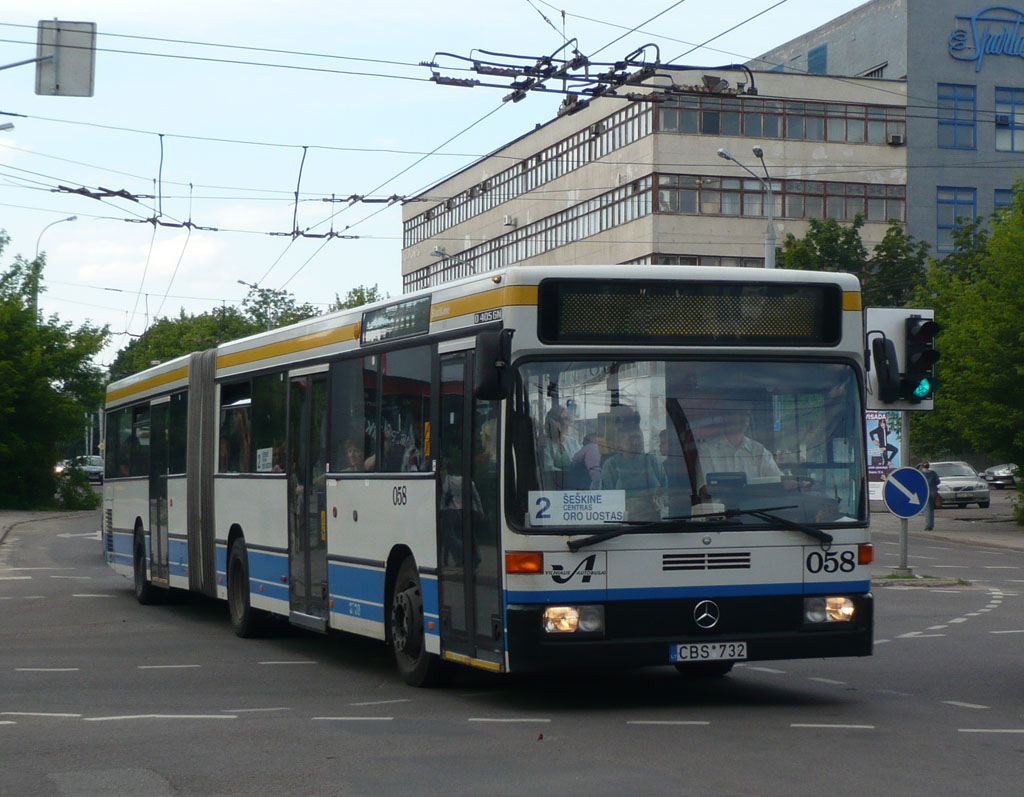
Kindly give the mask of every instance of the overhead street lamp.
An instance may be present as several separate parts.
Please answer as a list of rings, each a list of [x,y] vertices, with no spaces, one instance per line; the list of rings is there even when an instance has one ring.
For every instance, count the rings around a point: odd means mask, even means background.
[[[765,268],[775,269],[776,235],[774,221],[774,196],[772,184],[763,156],[763,149],[759,146],[753,146],[752,152],[760,161],[766,176],[762,178],[745,165],[737,160],[724,148],[718,148],[717,155],[721,158],[731,161],[743,169],[760,182],[765,191],[765,210],[767,218],[767,223],[765,233]]]
[[[65,222],[72,222],[77,220],[77,215],[73,215],[68,217],[51,222],[42,229],[37,239],[37,244],[34,258],[32,264],[32,287],[33,313],[36,317],[38,313],[38,303],[39,281],[41,266],[39,259],[40,245],[42,236],[47,230],[56,225]]]

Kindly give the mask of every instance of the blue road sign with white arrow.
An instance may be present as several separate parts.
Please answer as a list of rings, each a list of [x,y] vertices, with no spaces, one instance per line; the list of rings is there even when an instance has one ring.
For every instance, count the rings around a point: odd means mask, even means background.
[[[929,494],[928,482],[923,474],[918,470],[909,466],[897,469],[890,473],[883,487],[883,501],[891,513],[901,518],[908,519],[917,515],[923,510]]]

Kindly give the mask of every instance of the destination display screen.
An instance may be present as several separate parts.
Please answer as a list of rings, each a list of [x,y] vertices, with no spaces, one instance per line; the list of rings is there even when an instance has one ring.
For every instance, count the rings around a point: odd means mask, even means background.
[[[753,280],[748,283],[696,281],[549,279],[540,284],[538,300],[538,335],[544,343],[609,344],[623,345],[637,343],[726,346],[835,346],[841,338],[842,292],[838,285],[765,282]]]

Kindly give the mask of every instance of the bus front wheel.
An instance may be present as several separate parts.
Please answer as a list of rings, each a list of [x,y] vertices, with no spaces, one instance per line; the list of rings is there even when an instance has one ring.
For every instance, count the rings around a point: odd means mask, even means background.
[[[389,635],[397,669],[407,684],[419,687],[437,686],[443,679],[443,663],[438,656],[427,652],[425,644],[424,615],[421,584],[414,558],[410,556],[404,559],[399,569],[391,596],[389,618]]]

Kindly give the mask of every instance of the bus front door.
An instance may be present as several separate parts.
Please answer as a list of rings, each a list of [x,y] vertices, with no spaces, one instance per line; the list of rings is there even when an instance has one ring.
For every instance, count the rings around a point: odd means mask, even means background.
[[[169,407],[169,400],[161,403],[152,403],[150,410],[150,455],[149,494],[151,577],[151,582],[164,586],[169,586],[168,559],[168,472],[169,468],[167,428],[167,414]]]
[[[441,357],[441,395],[439,433],[438,527],[441,637],[443,650],[484,669],[500,670],[504,659],[504,627],[501,596],[499,529],[498,434],[499,402],[474,400],[472,388],[472,352],[461,352]]]
[[[325,476],[327,460],[327,378],[325,373],[293,376],[290,381],[289,413],[288,502],[290,617],[292,623],[318,631],[325,631],[328,623],[327,576],[326,505]]]

